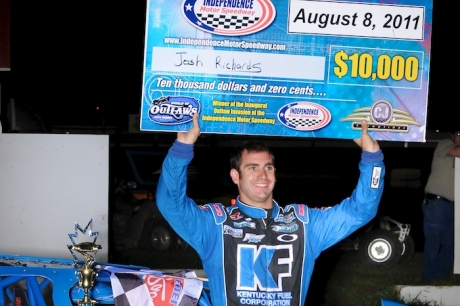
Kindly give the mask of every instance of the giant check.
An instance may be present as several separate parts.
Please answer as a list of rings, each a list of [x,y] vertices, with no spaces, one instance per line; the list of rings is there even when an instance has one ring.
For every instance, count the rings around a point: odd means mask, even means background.
[[[181,131],[190,128],[192,114],[199,112],[202,133],[334,138],[349,139],[360,137],[362,119],[367,120],[373,137],[377,140],[424,142],[426,133],[427,105],[432,19],[432,0],[372,0],[358,1],[262,0],[149,0],[147,5],[144,64],[140,124],[141,131]]]

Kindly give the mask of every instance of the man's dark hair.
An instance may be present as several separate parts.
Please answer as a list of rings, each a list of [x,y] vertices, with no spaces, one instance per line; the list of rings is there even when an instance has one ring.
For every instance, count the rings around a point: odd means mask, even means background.
[[[274,166],[275,162],[275,158],[273,153],[265,143],[258,141],[253,140],[249,140],[242,143],[233,149],[230,156],[230,169],[236,169],[240,174],[240,168],[242,161],[242,156],[245,149],[248,153],[263,152],[268,152],[271,158]]]

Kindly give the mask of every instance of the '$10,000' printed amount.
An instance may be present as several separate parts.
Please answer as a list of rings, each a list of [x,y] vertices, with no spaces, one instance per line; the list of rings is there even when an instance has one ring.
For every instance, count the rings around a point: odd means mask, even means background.
[[[400,55],[391,56],[387,54],[382,54],[377,57],[375,65],[373,55],[369,53],[362,53],[356,52],[349,55],[349,54],[342,50],[335,54],[334,59],[336,66],[333,68],[333,72],[337,77],[342,78],[348,75],[352,78],[370,79],[373,81],[377,79],[383,80],[392,79],[396,81],[399,81],[404,79],[411,82],[417,80],[419,71],[419,59],[414,56],[409,56],[405,58]]]

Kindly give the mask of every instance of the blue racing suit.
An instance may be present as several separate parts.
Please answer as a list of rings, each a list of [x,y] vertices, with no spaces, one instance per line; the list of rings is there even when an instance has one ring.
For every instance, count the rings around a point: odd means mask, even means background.
[[[370,221],[376,214],[383,190],[384,172],[383,155],[381,151],[373,153],[363,151],[359,168],[361,173],[356,187],[351,196],[335,206],[325,209],[310,208],[303,204],[292,204],[282,208],[274,201],[272,214],[268,217],[266,210],[246,205],[238,199],[236,205],[227,207],[219,203],[198,205],[186,195],[187,177],[187,168],[193,157],[193,145],[181,143],[176,140],[165,158],[156,194],[158,207],[165,218],[176,232],[196,250],[202,261],[204,270],[208,278],[212,304],[217,306],[234,305],[291,305],[304,306],[315,261],[322,251],[343,239],[357,229]]]

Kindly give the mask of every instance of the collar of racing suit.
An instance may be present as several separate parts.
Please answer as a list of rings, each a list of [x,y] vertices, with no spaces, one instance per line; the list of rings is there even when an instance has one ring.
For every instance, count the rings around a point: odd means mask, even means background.
[[[241,211],[250,216],[253,218],[267,218],[267,212],[265,209],[252,206],[248,205],[241,201],[239,195],[236,200],[236,205]],[[272,218],[276,218],[279,212],[279,206],[277,202],[273,200],[273,205]]]

